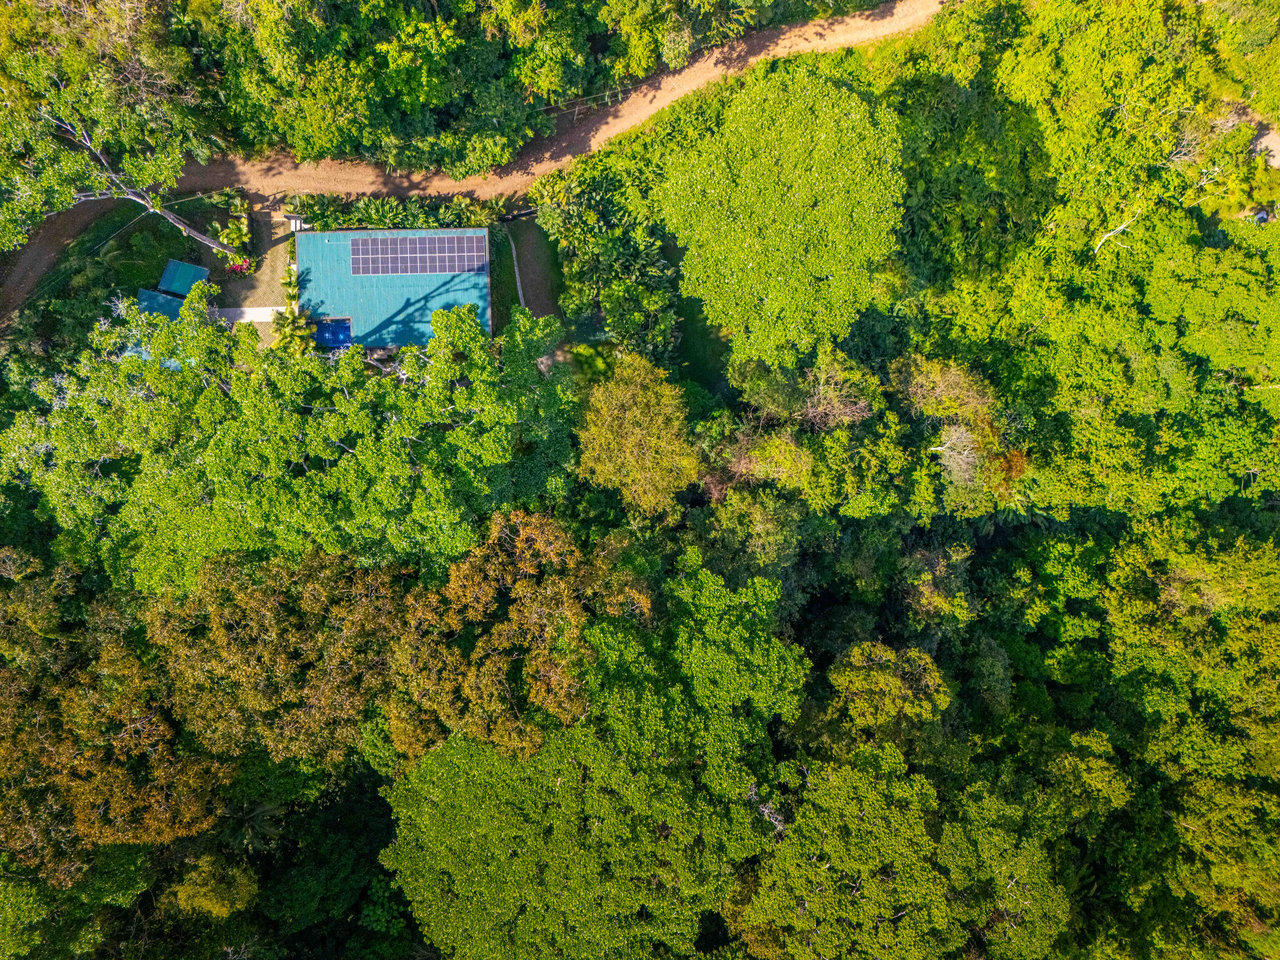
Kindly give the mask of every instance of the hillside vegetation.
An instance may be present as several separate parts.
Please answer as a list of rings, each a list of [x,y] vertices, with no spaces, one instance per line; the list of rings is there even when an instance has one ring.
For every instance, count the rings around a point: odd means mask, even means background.
[[[198,286],[175,323],[107,303],[102,264],[74,277],[0,356],[0,958],[596,960],[1267,960],[1280,954],[1280,178],[1250,147],[1263,121],[1280,119],[1280,10],[1274,0],[1134,3],[1103,0],[966,0],[919,33],[867,51],[771,63],[690,96],[649,124],[538,183],[532,200],[563,265],[562,321],[517,308],[496,339],[467,307],[435,315],[433,341],[375,361],[358,348],[321,355],[300,326],[286,351],[211,318],[212,286]],[[310,156],[423,142],[422,162],[494,162],[539,101],[637,72],[759,9],[682,4],[234,6],[213,0],[165,14],[163,39],[129,47],[175,72],[139,74],[137,103],[166,105],[120,118],[120,155],[159,165],[191,116],[213,117],[244,144],[287,142]],[[40,57],[126,87],[119,37],[59,33],[42,14],[2,40],[10,77]],[[485,213],[473,205],[317,198],[296,205],[320,225],[437,223]],[[42,163],[31,184],[72,163],[33,126],[13,126],[8,149]],[[485,62],[506,101],[460,70]],[[9,209],[38,201],[10,186]]]

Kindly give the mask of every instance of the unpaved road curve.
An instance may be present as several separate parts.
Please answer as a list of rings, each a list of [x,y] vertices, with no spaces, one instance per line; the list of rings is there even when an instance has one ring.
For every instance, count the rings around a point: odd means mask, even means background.
[[[343,161],[298,162],[285,155],[250,161],[228,157],[188,169],[178,187],[185,192],[241,186],[259,203],[270,205],[289,195],[320,192],[354,195],[469,195],[483,199],[523,195],[536,178],[568,163],[576,156],[597,149],[609,139],[637,125],[689,93],[713,81],[741,71],[758,61],[808,52],[823,52],[866,43],[922,27],[943,7],[943,0],[896,0],[871,11],[789,27],[759,31],[734,42],[704,52],[684,69],[656,77],[632,90],[617,105],[584,112],[579,118],[563,113],[554,136],[531,141],[516,160],[486,176],[455,180],[442,174],[392,174],[375,164]]]
[[[561,115],[554,135],[532,141],[516,160],[488,175],[456,180],[439,173],[393,174],[374,164],[349,161],[322,161],[302,164],[284,154],[253,161],[227,157],[187,168],[178,186],[181,192],[209,191],[235,185],[244,189],[255,206],[274,208],[288,195],[307,193],[407,196],[417,194],[448,196],[464,194],[483,199],[524,195],[537,177],[563,166],[577,156],[594,150],[613,137],[637,125],[689,93],[717,79],[742,71],[758,61],[809,52],[824,52],[872,42],[922,27],[944,6],[944,0],[895,0],[870,11],[795,26],[763,30],[702,53],[683,69],[656,77],[630,90],[617,105]],[[62,249],[105,209],[97,204],[82,204],[46,220],[4,269],[0,289],[0,319],[5,317],[29,296],[42,276],[52,267]]]
[[[0,276],[0,330],[11,312],[21,305],[34,290],[42,277],[51,269],[67,246],[97,218],[110,210],[121,201],[104,200],[81,203],[60,214],[46,220],[34,231],[26,244],[10,260]]]

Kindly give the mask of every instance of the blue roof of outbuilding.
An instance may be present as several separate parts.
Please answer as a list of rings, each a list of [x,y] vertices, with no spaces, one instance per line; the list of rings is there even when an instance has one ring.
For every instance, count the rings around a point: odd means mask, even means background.
[[[384,347],[426,343],[432,335],[431,321],[434,311],[474,303],[484,329],[490,330],[489,262],[486,253],[477,267],[461,272],[385,272],[353,273],[352,240],[393,240],[400,238],[484,237],[483,249],[487,250],[487,229],[480,228],[436,230],[380,230],[319,232],[305,231],[295,235],[301,307],[317,318],[350,318],[352,340],[365,346]],[[379,269],[362,262],[360,270]],[[396,269],[418,269],[400,264]]]
[[[210,271],[206,267],[170,259],[167,264],[161,279],[157,287],[159,291],[175,295],[181,299],[187,296],[196,283],[207,279]]]
[[[179,316],[180,310],[184,302],[184,298],[177,297],[151,290],[141,289],[138,293],[138,305],[144,313],[164,315],[176,320]]]

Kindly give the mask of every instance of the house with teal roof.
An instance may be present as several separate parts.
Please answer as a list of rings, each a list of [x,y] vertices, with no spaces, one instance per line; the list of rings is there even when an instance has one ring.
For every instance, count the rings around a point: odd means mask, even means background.
[[[334,349],[353,343],[372,348],[391,348],[430,341],[434,311],[474,304],[484,329],[491,330],[488,230],[479,227],[462,229],[301,231],[295,234],[300,311],[308,311],[316,325],[315,339],[321,348]]]

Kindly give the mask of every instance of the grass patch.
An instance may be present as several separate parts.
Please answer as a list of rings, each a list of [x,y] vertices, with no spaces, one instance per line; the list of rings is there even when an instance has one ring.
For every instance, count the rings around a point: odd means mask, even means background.
[[[281,285],[292,259],[291,250],[293,236],[283,221],[277,221],[251,215],[250,220],[253,242],[250,250],[257,266],[253,273],[242,275],[233,275],[228,273],[220,258],[206,250],[203,260],[204,265],[211,269],[211,278],[220,288],[218,303],[228,307],[282,307],[285,303],[285,295]]]
[[[151,287],[158,282],[169,258],[200,261],[206,248],[188,237],[163,218],[146,212],[138,204],[126,202],[100,216],[68,245],[53,268],[42,278],[29,299],[31,303],[46,299],[78,294],[87,285],[85,274],[94,275],[96,280],[110,279],[109,285],[125,289]],[[182,217],[202,228],[226,211],[202,198],[191,198],[168,203]],[[96,275],[109,274],[109,278]]]
[[[565,286],[557,249],[544,230],[532,219],[513,220],[506,225],[514,242],[526,306],[536,315],[562,317],[559,302]]]
[[[681,375],[697,383],[709,392],[715,394],[720,392],[727,383],[724,373],[729,344],[718,328],[710,324],[702,309],[701,301],[687,297],[681,298],[677,306],[681,336],[676,356]]]
[[[512,309],[519,304],[515,267],[505,224],[495,224],[489,228],[490,248],[490,278],[492,333],[496,336],[502,332],[509,322]]]

